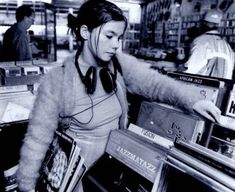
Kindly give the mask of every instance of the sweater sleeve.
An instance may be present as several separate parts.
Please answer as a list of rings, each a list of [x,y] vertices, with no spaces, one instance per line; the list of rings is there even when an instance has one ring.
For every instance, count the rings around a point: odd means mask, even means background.
[[[48,74],[43,77],[37,95],[32,113],[32,118],[30,119],[28,128],[23,143],[20,153],[19,168],[17,174],[17,178],[18,186],[21,191],[28,191],[34,189],[39,175],[39,171],[41,164],[44,159],[48,147],[52,140],[56,129],[58,124],[58,117],[60,105],[59,104],[60,89],[58,85],[61,85],[61,83],[57,81],[58,77],[62,76],[61,71],[55,70]]]
[[[141,61],[132,56],[122,53],[118,53],[117,56],[118,59],[122,68],[124,80],[127,86],[128,91],[142,96],[151,100],[166,103],[175,106],[179,107],[184,110],[188,112],[193,112],[193,105],[202,98],[202,97],[194,86],[191,86],[159,73],[155,70],[149,68],[147,63]]]

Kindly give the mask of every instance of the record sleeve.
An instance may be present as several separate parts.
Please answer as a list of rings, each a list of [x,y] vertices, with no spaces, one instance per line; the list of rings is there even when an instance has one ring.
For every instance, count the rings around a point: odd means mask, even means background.
[[[172,141],[176,139],[180,139],[185,141],[200,142],[205,129],[205,121],[199,117],[195,115],[185,113],[181,110],[172,106],[160,103],[154,102],[149,102],[145,101],[141,103],[136,125],[146,130]]]
[[[182,81],[187,84],[190,84],[193,90],[195,90],[196,89],[198,94],[199,94],[202,99],[210,100],[211,101],[218,106],[220,106],[222,101],[224,88],[225,87],[225,83],[217,79],[213,79],[208,77],[205,77],[197,75],[184,73],[174,72],[168,72],[167,74],[168,76],[177,80]]]
[[[77,169],[81,169],[84,161],[80,154],[80,149],[75,141],[69,136],[65,133],[60,131],[56,131],[55,136],[47,152],[40,171],[40,176],[37,183],[36,192],[46,192],[44,191],[52,192],[62,192],[66,191],[68,192],[67,187],[71,185],[73,186],[77,184],[71,182],[78,182],[79,180],[73,178],[75,173],[78,174],[79,170]]]

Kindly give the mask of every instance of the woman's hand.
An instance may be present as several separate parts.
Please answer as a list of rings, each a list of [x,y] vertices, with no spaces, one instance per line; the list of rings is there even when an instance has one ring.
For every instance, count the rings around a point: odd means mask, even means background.
[[[220,109],[215,106],[215,104],[208,100],[201,100],[197,102],[193,105],[193,107],[194,111],[206,118],[212,121],[213,122],[219,122],[221,112]]]

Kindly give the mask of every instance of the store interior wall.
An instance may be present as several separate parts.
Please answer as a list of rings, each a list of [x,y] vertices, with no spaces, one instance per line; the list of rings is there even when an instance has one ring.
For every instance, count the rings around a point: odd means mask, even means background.
[[[151,25],[151,19],[154,19],[154,23],[162,23],[161,16],[169,12],[170,16],[167,20],[177,17],[180,13],[182,17],[197,14],[203,14],[207,10],[213,8],[219,7],[222,5],[226,7],[224,13],[233,13],[235,10],[235,4],[234,0],[167,0],[156,0],[154,1],[145,1],[146,10],[149,17],[146,22],[143,18],[143,7],[138,4],[133,3],[121,2],[113,1],[122,8],[129,21],[129,28],[126,34],[125,42],[123,42],[123,50],[132,54],[138,51],[143,45],[141,38],[145,38],[145,36],[151,36],[148,32],[149,28],[145,26]],[[77,5],[73,7],[59,7],[63,4],[57,5],[56,10],[56,27],[57,41],[58,49],[64,49],[72,51],[76,48],[76,44],[75,39],[71,38],[71,35],[68,34],[67,21],[67,13],[72,12],[75,16],[78,9]],[[12,3],[7,4],[5,0],[5,4],[0,2],[1,6],[0,17],[0,43],[2,40],[2,36],[9,26],[15,22],[14,10],[17,6],[17,2],[12,8]],[[30,30],[33,30],[36,36],[44,36],[45,27],[44,22],[43,13],[38,11],[36,13],[35,25],[31,26]],[[38,7],[38,2],[34,0],[33,8]],[[148,46],[158,48],[154,45],[145,44]],[[151,39],[157,38],[153,36],[150,38],[151,42],[155,42]],[[157,9],[152,9],[152,8],[155,3]],[[177,2],[180,4],[180,7],[175,6]],[[142,30],[146,30],[146,32],[141,31],[140,27]],[[148,13],[148,7],[151,10]],[[24,4],[27,1],[23,1]],[[170,6],[166,8],[169,4]],[[226,8],[227,4],[228,8]]]
[[[209,0],[205,1],[201,0],[182,0],[181,8],[181,12],[182,16],[192,15],[192,13],[199,13],[197,12],[203,13],[208,10],[214,8],[222,9],[222,10],[225,14],[229,12],[233,12],[235,9],[235,4],[233,0]]]

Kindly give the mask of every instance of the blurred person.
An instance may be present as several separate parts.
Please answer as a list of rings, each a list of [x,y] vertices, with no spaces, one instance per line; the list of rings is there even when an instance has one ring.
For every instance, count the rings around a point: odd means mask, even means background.
[[[121,9],[111,2],[104,0],[91,0],[85,2],[80,8],[76,17],[70,14],[68,16],[68,26],[72,31],[80,45],[75,55],[66,58],[62,67],[58,67],[53,69],[42,78],[27,131],[23,143],[20,154],[19,167],[17,174],[17,179],[19,190],[26,192],[35,190],[40,168],[46,153],[59,124],[63,126],[65,132],[76,140],[81,149],[81,154],[85,160],[85,164],[88,169],[104,154],[109,135],[112,130],[121,129],[126,129],[128,125],[128,104],[126,94],[127,90],[131,92],[153,100],[170,104],[179,107],[189,113],[195,112],[212,121],[219,121],[220,111],[211,101],[201,99],[204,98],[193,87],[177,81],[169,77],[162,75],[156,71],[144,66],[146,63],[140,61],[134,57],[123,53],[119,49],[122,38],[127,27],[127,20]],[[83,192],[82,184],[74,191]]]
[[[234,65],[234,53],[227,41],[221,36],[219,32],[219,28],[223,15],[221,11],[212,9],[207,12],[204,17],[202,22],[201,31],[201,35],[195,38],[191,45],[190,56],[188,60],[185,65],[186,69],[184,72],[194,74],[204,75],[207,76],[223,78],[228,79],[232,79],[233,75]]]
[[[22,5],[16,9],[16,20],[17,22],[10,27],[5,33],[3,39],[3,51],[2,60],[5,61],[19,61],[32,60],[32,55],[31,48],[29,42],[29,37],[27,33],[27,31],[31,26],[34,22],[35,14],[33,10],[30,6],[26,5]]]

